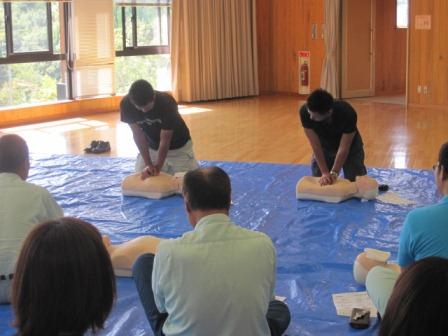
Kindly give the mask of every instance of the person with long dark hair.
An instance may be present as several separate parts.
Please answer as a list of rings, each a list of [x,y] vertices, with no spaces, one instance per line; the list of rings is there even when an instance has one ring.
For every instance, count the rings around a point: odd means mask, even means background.
[[[106,319],[112,308],[116,293],[115,279],[111,262],[99,232],[93,225],[78,219],[65,217],[58,220],[44,222],[38,225],[30,232],[25,241],[19,256],[13,282],[12,301],[15,317],[14,325],[18,328],[18,336],[74,336],[82,335],[90,329],[93,333],[102,328]]]
[[[379,336],[413,336],[422,335],[441,336],[447,334],[448,326],[448,321],[445,316],[448,316],[448,260],[443,258],[435,257],[430,257],[416,262],[401,274],[395,285],[380,326]]]

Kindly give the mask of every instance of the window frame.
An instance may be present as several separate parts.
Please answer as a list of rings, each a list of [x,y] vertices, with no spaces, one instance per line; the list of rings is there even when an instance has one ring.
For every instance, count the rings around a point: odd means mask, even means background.
[[[121,18],[122,40],[123,49],[114,51],[117,57],[126,56],[142,56],[147,55],[170,54],[170,43],[171,15],[171,3],[158,3],[154,4],[146,4],[140,6],[151,7],[157,7],[158,9],[159,24],[160,32],[162,32],[161,7],[168,7],[167,15],[168,17],[168,45],[151,45],[139,46],[138,42],[137,9],[138,5],[129,6],[117,5],[118,8],[121,9]],[[126,42],[127,33],[126,26],[126,7],[131,7],[131,13],[132,31],[129,33],[132,34],[132,46],[128,46]],[[162,41],[162,37],[160,34],[160,41]]]
[[[32,63],[52,61],[58,61],[65,62],[67,81],[67,99],[73,100],[72,67],[73,60],[72,62],[70,55],[70,49],[71,43],[69,33],[69,21],[71,17],[71,3],[67,2],[63,2],[62,6],[63,22],[60,26],[61,41],[63,40],[64,50],[61,49],[61,53],[54,53],[53,39],[52,6],[52,1],[46,1],[47,25],[48,50],[44,51],[14,52],[13,47],[13,35],[12,12],[11,2],[4,2],[4,17],[0,19],[2,20],[1,24],[4,24],[6,43],[6,57],[0,57],[0,65],[27,63]]]
[[[4,10],[4,22],[6,42],[6,57],[0,57],[0,64],[30,63],[34,62],[55,61],[65,60],[67,52],[54,54],[53,46],[53,31],[51,7],[52,3],[50,2],[46,2],[47,23],[47,28],[48,50],[42,51],[18,52],[14,52],[14,39],[13,32],[12,11],[11,2],[3,2]],[[64,26],[60,28],[64,30],[64,37],[67,37],[67,27],[66,23],[69,11],[67,2],[63,4]],[[64,45],[67,45],[66,40]]]

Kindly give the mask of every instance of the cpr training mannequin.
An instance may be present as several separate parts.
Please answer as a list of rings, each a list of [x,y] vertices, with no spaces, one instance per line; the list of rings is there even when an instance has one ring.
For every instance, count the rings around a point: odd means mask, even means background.
[[[349,180],[341,178],[337,179],[334,184],[321,186],[319,182],[320,177],[304,176],[298,182],[296,186],[296,198],[304,200],[314,200],[332,203],[338,203],[350,198],[355,197],[370,200],[378,196],[378,184],[376,180],[368,176],[357,176],[355,182],[350,182]]]
[[[158,245],[163,239],[152,236],[142,236],[117,245],[112,245],[108,236],[103,236],[103,242],[110,255],[115,275],[125,277],[132,277],[132,267],[136,259],[141,255],[147,253],[155,254]]]
[[[173,176],[162,172],[158,175],[149,177],[143,180],[141,178],[141,173],[139,172],[125,177],[122,183],[122,193],[126,196],[133,196],[144,197],[152,199],[159,199],[173,195],[182,193],[182,185],[184,173],[178,173]]]
[[[381,251],[375,249],[365,248],[363,252],[359,254],[355,260],[353,267],[353,274],[356,282],[360,284],[365,285],[366,279],[368,273],[372,268],[376,266],[380,266],[394,270],[399,273],[401,272],[401,267],[397,264],[389,263],[387,262],[390,256],[390,252]]]

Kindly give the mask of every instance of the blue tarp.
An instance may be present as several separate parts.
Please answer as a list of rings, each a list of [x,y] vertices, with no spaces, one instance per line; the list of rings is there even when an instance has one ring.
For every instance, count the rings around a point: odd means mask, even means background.
[[[354,198],[339,204],[331,204],[309,201],[299,201],[295,199],[295,185],[299,178],[309,174],[309,167],[301,165],[290,165],[230,162],[202,162],[203,166],[218,165],[230,174],[233,188],[231,218],[243,227],[264,232],[272,238],[277,250],[277,272],[276,295],[285,296],[293,317],[287,335],[342,335],[353,332],[362,335],[372,335],[375,331],[376,318],[369,329],[362,331],[352,331],[348,325],[348,318],[337,316],[331,298],[332,293],[365,290],[354,282],[352,275],[352,264],[355,257],[365,246],[392,251],[392,260],[396,255],[398,237],[406,214],[414,207],[433,203],[438,200],[431,172],[419,170],[369,169],[369,174],[380,182],[389,184],[392,191],[416,202],[416,206],[398,206],[383,204],[378,201],[362,202]],[[182,197],[176,196],[161,200],[150,200],[132,197],[122,197],[120,187],[121,180],[133,171],[134,160],[126,158],[98,158],[74,156],[35,156],[32,161],[30,181],[45,187],[53,194],[67,216],[74,216],[90,222],[97,226],[102,234],[109,234],[113,243],[118,243],[146,234],[168,237],[177,237],[191,229],[184,211]],[[118,300],[101,335],[152,335],[131,278],[118,278]],[[14,329],[9,327],[12,317],[10,305],[2,305],[0,309],[0,336],[13,334]]]

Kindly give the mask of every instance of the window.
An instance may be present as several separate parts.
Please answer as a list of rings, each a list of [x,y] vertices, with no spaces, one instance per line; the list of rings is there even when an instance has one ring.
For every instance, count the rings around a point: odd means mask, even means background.
[[[397,11],[396,20],[397,28],[408,28],[408,4],[409,0],[397,0]]]
[[[62,99],[66,99],[67,95],[65,55],[64,40],[65,19],[68,15],[69,5],[61,2],[45,2],[16,2],[0,3],[0,107],[11,105],[25,104]]]
[[[117,3],[115,10],[115,31],[116,61],[115,59],[117,93],[126,93],[132,81],[142,78],[148,80],[158,90],[171,90],[170,61],[170,40],[171,8],[171,0],[138,0],[127,3]],[[132,7],[127,5],[132,3]]]

